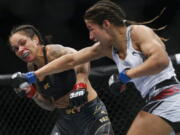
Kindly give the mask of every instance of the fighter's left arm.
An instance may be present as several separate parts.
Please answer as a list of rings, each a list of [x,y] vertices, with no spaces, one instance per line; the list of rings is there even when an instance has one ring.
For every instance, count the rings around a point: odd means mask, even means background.
[[[160,72],[168,66],[169,62],[168,54],[167,53],[165,49],[165,45],[164,44],[158,36],[158,35],[155,34],[153,30],[145,26],[141,26],[136,26],[135,27],[132,31],[132,38],[134,42],[135,46],[140,51],[148,58],[140,65],[127,71],[126,74],[128,77],[133,78],[156,74]]]
[[[62,46],[63,45],[60,45],[56,46],[58,45],[51,46],[53,45],[49,46],[48,57],[49,55],[50,61],[56,60],[55,59],[57,58],[67,54],[72,54],[77,52],[78,51],[74,49],[74,48]],[[77,83],[80,82],[86,82],[88,78],[89,72],[89,63],[84,63],[86,64],[81,64],[74,67],[74,70],[76,74],[76,77]]]

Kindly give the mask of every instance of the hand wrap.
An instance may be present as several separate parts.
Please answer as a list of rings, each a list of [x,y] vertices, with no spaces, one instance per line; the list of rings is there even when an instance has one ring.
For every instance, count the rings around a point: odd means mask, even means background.
[[[87,85],[84,83],[78,83],[74,85],[73,90],[70,94],[69,98],[70,102],[70,106],[73,107],[78,107],[84,104],[88,101],[87,96],[88,94],[87,89]]]

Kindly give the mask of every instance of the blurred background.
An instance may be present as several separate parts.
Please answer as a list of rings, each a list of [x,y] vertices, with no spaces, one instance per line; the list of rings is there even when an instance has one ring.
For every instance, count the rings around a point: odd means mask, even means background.
[[[98,0],[0,0],[0,62],[1,60],[0,69],[0,74],[4,74],[18,72],[16,71],[26,72],[26,64],[17,58],[10,50],[8,46],[8,36],[10,31],[14,26],[22,24],[31,24],[38,28],[43,35],[52,37],[51,42],[56,44],[60,44],[72,47],[78,50],[85,47],[90,46],[92,42],[88,39],[88,33],[83,20],[83,16],[86,9]],[[20,98],[8,87],[0,87],[1,91],[0,92],[0,135],[49,135],[56,118],[56,112],[48,112],[41,109],[32,101],[28,99]],[[165,6],[166,10],[157,20],[147,25],[153,28],[158,28],[167,25],[166,29],[158,32],[157,34],[165,38],[169,39],[166,43],[167,50],[170,56],[180,53],[180,0],[112,0],[120,5],[126,13],[127,19],[140,22],[150,20],[159,14]],[[116,133],[116,135],[123,134],[126,132],[139,109],[143,103],[142,100],[137,92],[128,91],[119,98],[111,97],[107,92],[103,93],[102,90],[107,89],[107,81],[108,75],[95,76],[97,72],[106,73],[106,68],[96,68],[100,66],[105,66],[113,64],[111,60],[105,58],[92,62],[92,73],[90,77],[93,85],[98,91],[100,96],[106,104]],[[174,60],[173,63],[179,78],[180,67]],[[109,72],[112,72],[108,69]]]

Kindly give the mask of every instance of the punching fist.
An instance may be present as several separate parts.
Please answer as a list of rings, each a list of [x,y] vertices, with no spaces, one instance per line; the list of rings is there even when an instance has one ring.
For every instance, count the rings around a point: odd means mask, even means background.
[[[112,75],[111,75],[108,82],[110,91],[113,95],[117,96],[122,92],[126,90],[126,84],[125,84],[119,80],[119,75],[115,73]]]
[[[27,95],[27,97],[31,98],[34,92],[35,94],[34,90],[35,91],[34,87],[32,87],[32,83],[36,82],[36,77],[34,73],[35,72],[31,72],[25,73],[18,72],[13,74],[0,75],[0,85],[8,85],[12,86],[17,94],[21,96]]]
[[[87,85],[84,83],[78,83],[74,85],[73,90],[70,94],[69,101],[70,99],[70,106],[73,107],[78,107],[85,104],[86,103],[88,99],[87,98],[88,93],[87,90]]]
[[[33,73],[31,72],[26,73],[16,72],[18,73],[14,73],[11,77],[12,80],[11,81],[12,83],[11,84],[15,91],[19,96],[27,96],[28,98],[32,98],[34,95],[36,90],[35,89],[33,85],[30,84],[34,82],[37,80],[31,81],[33,80],[29,77],[31,77]]]
[[[31,72],[25,73],[18,72],[13,74],[0,75],[0,85],[9,85],[13,87],[13,88],[17,88],[24,87],[24,85],[26,86],[28,82],[30,84],[35,83],[37,79],[36,78],[36,74],[35,76],[34,72]],[[26,83],[24,83],[25,81]]]
[[[18,88],[22,89],[28,86],[28,85],[36,82],[36,77],[34,73],[35,72],[30,72],[26,73],[16,72],[18,73],[14,73],[11,77],[11,86],[14,88]]]
[[[29,86],[28,82],[25,76],[26,75],[20,72],[16,72],[18,73],[14,73],[11,77],[11,86],[14,88],[24,88],[28,86]]]
[[[114,73],[114,74],[110,76],[109,81],[109,85],[110,91],[112,94],[117,96],[118,95],[122,92],[126,90],[127,89],[127,85],[126,85],[131,79],[131,78],[127,76],[125,72],[127,70],[123,70],[123,71],[118,74],[119,73]]]
[[[131,81],[131,78],[127,76],[125,71],[127,70],[122,71],[122,72],[118,74],[119,73],[114,73],[114,74],[110,76],[109,80],[109,84],[110,92],[114,95],[116,96],[121,95],[119,94],[127,89],[135,89],[136,91],[136,88],[133,82],[129,82]]]
[[[36,90],[34,86],[33,85],[29,85],[23,88],[14,88],[14,90],[18,96],[22,97],[33,98],[36,92]]]

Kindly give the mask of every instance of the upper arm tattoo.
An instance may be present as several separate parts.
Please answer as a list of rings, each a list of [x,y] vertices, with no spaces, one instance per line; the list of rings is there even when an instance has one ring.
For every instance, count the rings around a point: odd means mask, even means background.
[[[76,50],[72,48],[68,47],[65,47],[61,45],[53,45],[50,50],[49,52],[49,56],[52,60],[62,56],[66,54],[68,54],[76,52]]]

